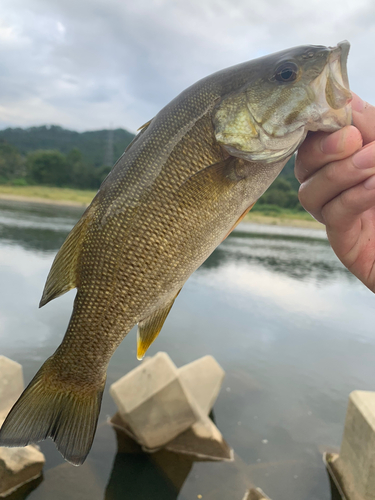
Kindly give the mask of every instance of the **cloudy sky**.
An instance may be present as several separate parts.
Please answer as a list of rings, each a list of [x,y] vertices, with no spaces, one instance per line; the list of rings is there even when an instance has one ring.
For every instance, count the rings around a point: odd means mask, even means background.
[[[199,79],[217,70],[269,53],[296,45],[307,44],[333,45],[346,38],[352,46],[349,58],[349,75],[352,89],[371,102],[375,102],[375,2],[369,0],[219,0],[2,0],[0,14],[0,128],[46,124],[56,124],[75,130],[89,130],[112,127],[123,127],[133,131],[156,114],[159,110],[182,90]]]

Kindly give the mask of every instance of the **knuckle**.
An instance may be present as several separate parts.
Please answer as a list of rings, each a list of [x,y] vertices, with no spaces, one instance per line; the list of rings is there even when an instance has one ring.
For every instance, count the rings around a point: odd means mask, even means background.
[[[311,206],[311,202],[310,191],[308,188],[308,184],[306,182],[302,184],[301,185],[298,192],[298,198],[301,204],[304,208],[308,210],[312,208]]]
[[[298,181],[299,181],[301,185],[308,176],[308,170],[301,161],[297,158],[296,161],[294,171],[295,176]]]
[[[345,211],[347,211],[354,208],[355,203],[355,199],[353,196],[352,190],[349,189],[341,193],[340,198],[339,196],[340,203],[342,207]]]
[[[326,183],[327,182],[336,184],[336,183],[338,179],[337,168],[337,164],[338,163],[334,162],[333,163],[329,163],[323,170]]]

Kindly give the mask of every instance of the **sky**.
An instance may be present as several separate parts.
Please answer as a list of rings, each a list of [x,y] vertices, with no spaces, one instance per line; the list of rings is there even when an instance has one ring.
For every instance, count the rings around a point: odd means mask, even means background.
[[[57,125],[79,131],[121,127],[134,132],[184,89],[198,80],[220,69],[289,47],[308,44],[328,45],[332,46],[345,39],[351,43],[348,65],[351,88],[369,102],[375,103],[375,1],[368,0],[213,0],[1,0],[0,21],[0,128]]]

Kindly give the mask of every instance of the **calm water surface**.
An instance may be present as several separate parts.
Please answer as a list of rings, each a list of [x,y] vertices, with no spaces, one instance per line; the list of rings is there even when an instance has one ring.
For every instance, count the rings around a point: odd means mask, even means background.
[[[178,367],[206,354],[212,354],[226,371],[226,377],[214,409],[216,423],[235,453],[235,463],[192,462],[163,454],[149,456],[132,452],[118,454],[115,434],[105,420],[117,410],[107,391],[109,385],[137,365],[135,329],[131,332],[115,353],[109,367],[107,385],[93,449],[84,466],[76,468],[65,463],[50,440],[40,445],[47,458],[43,482],[27,497],[31,500],[78,499],[186,500],[190,499],[241,500],[247,487],[254,485],[260,487],[274,500],[330,500],[330,488],[321,456],[325,449],[337,449],[340,445],[348,397],[352,389],[375,390],[375,346],[374,319],[375,297],[343,268],[329,247],[323,231],[242,224],[188,281],[175,303],[161,334],[148,352],[152,355],[160,350],[167,351]],[[52,354],[62,339],[71,313],[74,290],[39,310],[38,305],[45,280],[55,254],[82,212],[78,209],[1,201],[0,206],[0,353],[23,364],[26,383],[30,380],[45,359]]]

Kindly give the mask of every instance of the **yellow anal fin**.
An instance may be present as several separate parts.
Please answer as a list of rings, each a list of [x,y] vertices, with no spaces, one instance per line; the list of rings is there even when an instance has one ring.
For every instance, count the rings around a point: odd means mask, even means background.
[[[255,202],[249,206],[243,213],[232,227],[225,236],[222,241],[224,241],[235,228],[244,218],[251,209],[252,209],[256,202]]]
[[[170,311],[177,296],[180,291],[179,291],[174,298],[162,307],[157,310],[149,316],[138,323],[137,340],[137,359],[142,360],[147,350],[156,338],[160,332],[165,321]]]
[[[82,244],[87,228],[88,224],[92,217],[94,210],[93,204],[86,211],[76,225],[71,231],[56,256],[53,263],[47,279],[39,306],[40,307],[57,297],[78,286],[79,277],[78,274],[78,263]]]

